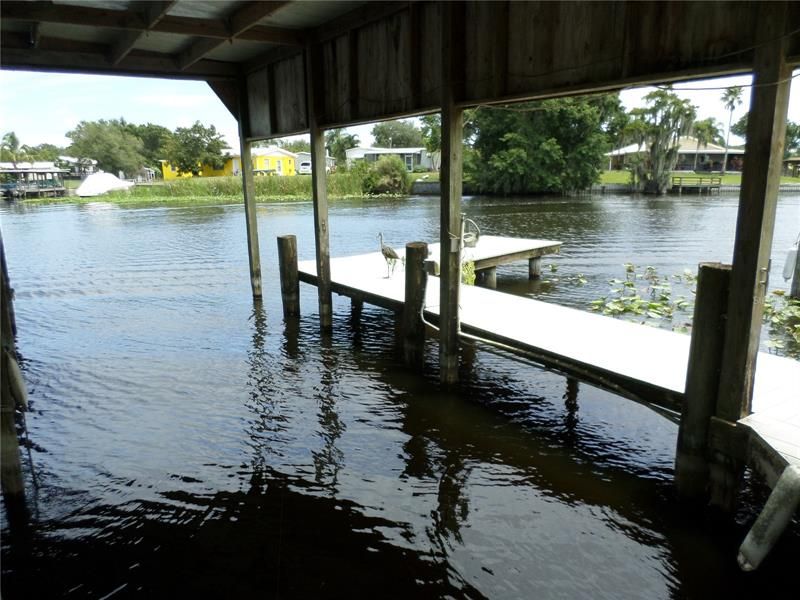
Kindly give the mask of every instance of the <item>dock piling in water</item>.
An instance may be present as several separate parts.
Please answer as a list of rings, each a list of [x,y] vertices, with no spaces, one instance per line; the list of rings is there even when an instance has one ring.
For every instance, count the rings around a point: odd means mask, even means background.
[[[708,437],[711,418],[715,412],[722,352],[724,347],[725,322],[731,267],[718,263],[700,263],[698,273],[696,300],[686,379],[685,398],[679,430],[675,464],[675,482],[679,496],[691,500],[701,500],[705,495],[709,485]]]
[[[422,317],[422,312],[424,308],[427,275],[424,264],[428,254],[428,245],[424,242],[411,242],[406,245],[405,276],[405,301],[403,306],[402,327],[403,351],[405,361],[407,365],[421,369],[424,361],[425,327]]]
[[[277,238],[278,247],[280,282],[284,317],[295,317],[300,315],[299,284],[297,246],[296,235],[285,235]]]

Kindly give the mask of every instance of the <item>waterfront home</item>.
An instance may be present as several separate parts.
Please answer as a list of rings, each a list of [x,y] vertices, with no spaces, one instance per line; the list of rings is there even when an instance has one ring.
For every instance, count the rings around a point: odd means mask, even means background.
[[[297,155],[291,152],[276,146],[263,148],[254,147],[251,152],[252,167],[255,175],[268,175],[291,176],[296,174],[296,163]],[[197,177],[237,176],[241,174],[241,159],[240,155],[228,156],[222,167],[218,169],[209,164],[201,164]],[[160,160],[163,179],[167,181],[182,178],[192,178],[194,174],[181,172],[167,160]]]
[[[721,171],[723,161],[725,157],[725,148],[714,143],[698,144],[697,139],[691,136],[683,136],[679,138],[678,159],[675,170]],[[616,169],[623,169],[629,157],[638,154],[647,152],[646,145],[631,144],[627,146],[613,150],[605,154],[608,159],[609,170]],[[743,160],[745,152],[744,148],[730,147],[727,153],[727,171],[741,171],[743,166]],[[697,156],[697,160],[695,164],[695,156]]]
[[[350,166],[358,160],[364,160],[370,163],[375,162],[383,156],[393,155],[399,157],[403,162],[409,172],[413,171],[417,166],[429,170],[437,169],[438,163],[437,153],[430,153],[424,147],[398,148],[386,148],[356,147],[346,150],[347,165]]]

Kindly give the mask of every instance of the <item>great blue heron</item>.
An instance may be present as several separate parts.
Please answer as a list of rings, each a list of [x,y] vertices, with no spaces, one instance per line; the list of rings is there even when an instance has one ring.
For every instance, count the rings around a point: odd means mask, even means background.
[[[391,272],[394,268],[399,257],[397,253],[388,245],[384,244],[383,240],[382,233],[378,233],[378,239],[380,242],[381,252],[387,263],[387,278],[391,277]]]

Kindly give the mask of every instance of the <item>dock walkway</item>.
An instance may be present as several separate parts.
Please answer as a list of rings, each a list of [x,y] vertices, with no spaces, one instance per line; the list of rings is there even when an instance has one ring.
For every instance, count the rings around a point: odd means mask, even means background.
[[[474,286],[462,286],[460,300],[461,327],[464,332],[504,346],[541,364],[661,409],[680,411],[684,392],[689,353],[690,336]],[[784,465],[800,465],[800,362],[761,352],[758,357],[752,414],[738,422],[752,432],[750,444],[757,443],[772,472],[763,474],[771,486]],[[386,263],[380,252],[331,259],[331,286],[334,293],[397,311],[402,309],[405,294],[403,266],[399,261],[391,277],[387,277]],[[436,323],[439,313],[439,280],[432,278],[426,290],[425,317]],[[316,269],[314,261],[299,262],[299,279],[304,282],[316,285]]]

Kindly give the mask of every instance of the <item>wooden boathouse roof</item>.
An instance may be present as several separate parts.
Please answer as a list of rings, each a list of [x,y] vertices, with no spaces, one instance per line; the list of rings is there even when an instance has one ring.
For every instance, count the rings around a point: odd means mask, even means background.
[[[304,49],[311,48],[310,59],[318,62],[319,126],[332,127],[439,110],[442,82],[440,58],[442,2],[193,1],[58,0],[50,1],[4,1],[0,10],[2,29],[0,57],[1,68],[197,79],[207,81],[235,116],[239,117],[239,93],[246,94],[253,110],[248,111],[245,133],[249,139],[263,139],[308,131]],[[627,85],[751,71],[755,48],[777,36],[786,37],[787,60],[795,64],[800,58],[800,4],[785,2],[459,2],[454,21],[458,71],[455,80],[455,99],[461,106],[622,88]]]

